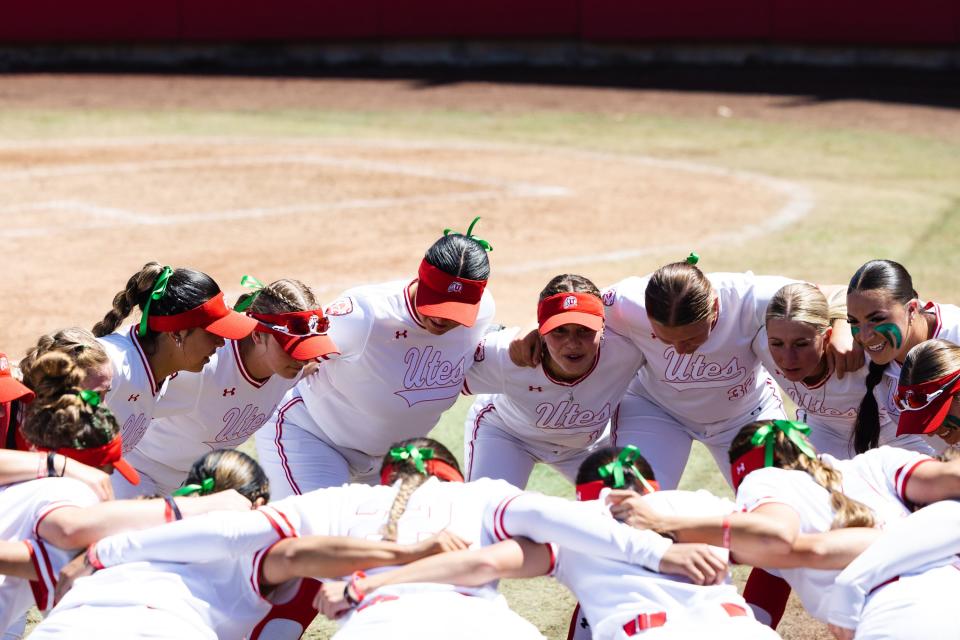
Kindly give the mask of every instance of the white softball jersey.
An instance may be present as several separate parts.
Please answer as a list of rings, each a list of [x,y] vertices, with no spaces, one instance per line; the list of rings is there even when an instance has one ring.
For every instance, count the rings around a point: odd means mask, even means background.
[[[707,275],[718,297],[718,315],[707,341],[692,354],[679,355],[673,347],[658,340],[654,335],[645,307],[645,291],[649,277],[629,277],[606,290],[603,296],[606,312],[607,327],[631,339],[645,357],[645,364],[639,369],[638,382],[652,400],[689,425],[717,423],[747,415],[762,403],[768,378],[750,344],[764,322],[767,303],[780,288],[797,281],[777,276],[757,276],[750,272],[740,273],[713,273]]]
[[[29,544],[33,561],[39,580],[31,581],[9,576],[0,575],[0,632],[6,629],[35,605],[43,614],[52,607],[54,590],[60,569],[72,559],[74,553],[60,549],[43,541],[38,532],[41,521],[55,510],[66,507],[83,507],[95,504],[100,501],[90,488],[78,481],[67,478],[45,478],[0,487],[0,539],[11,541],[25,540]]]
[[[480,343],[473,356],[474,361],[466,376],[463,390],[469,394],[494,394],[488,400],[495,408],[500,428],[526,441],[551,445],[567,449],[581,449],[595,443],[608,424],[630,382],[644,361],[643,355],[632,342],[610,330],[603,335],[594,366],[580,378],[570,381],[555,379],[541,365],[535,368],[515,366],[510,359],[509,346],[520,330],[514,328],[487,335]],[[466,426],[466,436],[469,443],[475,426],[471,421]]]
[[[849,460],[839,460],[826,454],[820,456],[821,460],[838,470],[842,476],[841,488],[845,495],[866,505],[872,510],[878,527],[883,527],[911,514],[905,496],[907,483],[916,467],[933,459],[923,454],[893,447],[884,446],[859,455]],[[765,504],[774,503],[783,504],[795,510],[800,517],[800,533],[819,533],[829,531],[835,514],[831,506],[829,492],[815,482],[808,473],[798,470],[787,470],[771,467],[754,471],[744,479],[737,493],[737,504],[748,512]],[[833,584],[839,572],[798,568],[767,571],[786,580],[797,594],[807,611],[818,620],[826,621],[829,608],[829,599],[824,597]]]
[[[112,385],[104,400],[117,419],[121,427],[124,455],[133,450],[148,428],[154,414],[157,397],[165,381],[156,381],[154,377],[145,353],[136,334],[138,326],[134,325],[97,339],[105,349],[112,364],[113,374]]]
[[[238,447],[268,420],[287,391],[295,385],[296,380],[274,375],[264,380],[259,380],[251,376],[242,363],[239,341],[228,340],[215,353],[200,373],[181,372],[169,379],[157,402],[154,419],[143,438],[126,458],[140,473],[153,481],[156,491],[166,495],[181,486],[194,462],[211,451]]]

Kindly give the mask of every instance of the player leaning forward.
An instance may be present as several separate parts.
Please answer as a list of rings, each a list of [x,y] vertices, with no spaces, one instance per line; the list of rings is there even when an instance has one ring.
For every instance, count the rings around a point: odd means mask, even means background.
[[[352,481],[376,483],[380,459],[394,441],[428,434],[444,411],[455,403],[475,349],[495,312],[493,298],[485,289],[490,270],[487,254],[489,244],[472,236],[472,223],[466,234],[446,233],[427,250],[414,280],[351,288],[327,309],[330,326],[329,335],[339,347],[341,357],[323,363],[317,372],[301,381],[286,395],[268,424],[255,435],[259,457],[277,498]]]

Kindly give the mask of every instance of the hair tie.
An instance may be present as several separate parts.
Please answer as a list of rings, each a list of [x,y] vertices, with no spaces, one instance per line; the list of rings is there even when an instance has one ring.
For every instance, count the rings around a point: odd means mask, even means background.
[[[654,489],[638,470],[634,462],[641,455],[639,449],[633,445],[627,445],[620,452],[617,459],[598,468],[598,473],[601,478],[605,478],[613,476],[614,483],[613,488],[618,489],[624,487],[626,483],[625,479],[624,468],[630,469],[641,484],[648,492],[653,492]]]
[[[774,446],[776,439],[775,435],[776,431],[780,431],[805,455],[811,458],[816,458],[816,452],[803,437],[810,433],[810,427],[802,422],[783,420],[774,420],[769,424],[763,425],[755,432],[751,439],[751,443],[754,447],[765,446],[765,452],[764,467],[773,467],[774,459]]]
[[[78,392],[77,394],[83,402],[91,407],[95,408],[99,406],[101,402],[101,397],[98,391],[85,389]]]
[[[690,252],[690,254],[686,257],[685,261],[686,263],[694,266],[698,263],[700,258],[698,254],[694,252]]]
[[[433,459],[435,455],[433,448],[419,448],[413,445],[407,445],[403,447],[396,447],[389,450],[389,455],[394,462],[399,462],[408,460],[412,460],[415,467],[418,472],[428,476],[425,464],[425,460]]]
[[[475,225],[482,217],[478,216],[473,219],[468,228],[466,234],[458,234],[456,235],[462,235],[477,242],[485,251],[491,252],[493,249],[492,245],[487,241],[473,235],[472,232]],[[452,228],[445,228],[442,235],[446,236],[453,232]]]
[[[246,275],[241,278],[240,285],[252,290],[246,299],[238,302],[234,307],[234,311],[240,312],[244,311],[251,306],[256,298],[265,287],[264,283],[255,277]]]
[[[147,332],[147,324],[151,302],[162,298],[166,291],[169,279],[173,273],[173,269],[169,266],[164,266],[161,272],[155,281],[152,290],[145,303],[137,334],[140,337],[145,337]]]
[[[202,480],[200,484],[192,484],[186,485],[172,492],[171,496],[176,497],[192,495],[196,493],[204,495],[212,493],[215,487],[215,479],[211,477],[207,477]]]

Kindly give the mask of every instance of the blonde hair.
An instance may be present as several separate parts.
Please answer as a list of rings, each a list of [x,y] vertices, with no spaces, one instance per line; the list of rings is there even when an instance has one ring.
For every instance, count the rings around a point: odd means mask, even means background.
[[[213,492],[234,489],[252,502],[262,497],[265,502],[269,501],[270,491],[268,478],[258,463],[252,458],[241,451],[230,449],[222,449],[207,453],[193,464],[184,484],[189,485],[193,484],[200,485],[206,478],[212,478],[214,482]]]
[[[649,318],[665,326],[671,327],[684,326],[712,318],[714,313],[714,294],[712,285],[704,273],[697,267],[687,262],[677,262],[663,266],[650,276],[645,291],[645,305]]]
[[[249,308],[249,312],[264,314],[279,314],[320,308],[320,304],[312,290],[304,283],[295,279],[280,279],[269,284],[258,290],[240,295],[236,304],[240,305],[253,297],[253,301]]]
[[[96,339],[90,331],[79,327],[71,327],[41,336],[19,364],[26,385],[35,391],[40,381],[41,373],[36,370],[36,361],[45,354],[54,351],[64,353],[72,359],[80,369],[87,373],[97,368],[109,364],[110,360],[104,348]]]
[[[917,345],[909,351],[902,365],[899,380],[900,385],[914,385],[932,381],[943,377],[951,373],[960,371],[960,346],[942,339],[931,339]]]
[[[769,302],[766,310],[765,319],[767,323],[772,319],[779,319],[804,323],[811,326],[820,334],[825,333],[830,327],[830,313],[827,300],[823,293],[814,285],[807,283],[793,283],[783,287],[776,292]]]

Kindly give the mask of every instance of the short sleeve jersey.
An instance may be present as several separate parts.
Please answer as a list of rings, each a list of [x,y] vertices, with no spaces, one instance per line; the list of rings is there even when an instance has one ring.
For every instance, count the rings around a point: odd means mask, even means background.
[[[535,368],[515,366],[509,358],[509,345],[518,333],[518,329],[509,329],[485,336],[473,356],[474,364],[468,371],[464,387],[467,393],[494,394],[493,401],[497,414],[511,432],[524,440],[542,442],[569,447],[582,447],[594,441],[611,418],[628,386],[643,362],[643,355],[632,342],[610,330],[605,331],[593,367],[578,379],[570,381],[557,380],[541,366]]]
[[[215,353],[200,373],[182,372],[170,378],[158,401],[154,419],[130,458],[131,463],[149,475],[165,493],[176,488],[182,483],[194,461],[213,450],[236,448],[267,421],[287,391],[294,386],[296,380],[275,375],[262,381],[252,377],[246,369],[240,356],[239,341],[228,340]]]
[[[329,334],[341,350],[341,357],[322,362],[318,371],[299,382],[296,387],[308,411],[325,436],[336,445],[355,449],[371,455],[383,455],[394,441],[427,435],[443,412],[454,404],[461,390],[465,373],[473,363],[473,354],[495,312],[492,296],[485,291],[474,327],[458,327],[440,336],[430,334],[417,319],[409,293],[410,283],[394,282],[352,289],[328,307],[326,313],[330,320]]]
[[[781,277],[756,275],[747,273],[712,273],[707,276],[718,296],[718,313],[707,341],[693,354],[679,355],[674,347],[656,339],[645,308],[645,292],[649,277],[630,277],[609,288],[603,295],[608,327],[630,338],[643,353],[646,361],[639,371],[639,380],[649,397],[673,415],[695,424],[706,424],[728,420],[744,415],[757,408],[769,379],[750,345],[763,323],[768,302],[781,287],[796,281]]]
[[[928,456],[899,448],[884,446],[859,455],[849,460],[838,460],[824,453],[820,458],[842,474],[842,490],[845,495],[866,505],[871,509],[879,527],[910,514],[905,495],[909,479],[916,467],[931,460]],[[737,495],[737,504],[746,511],[751,511],[765,504],[774,503],[784,504],[795,510],[800,517],[800,533],[819,533],[829,531],[835,515],[828,491],[816,483],[805,471],[765,468],[750,473],[739,487]],[[775,570],[797,593],[807,611],[817,619],[826,622],[830,599],[822,597],[830,588],[839,572],[800,568]]]
[[[164,382],[155,380],[145,353],[136,334],[137,326],[127,328],[97,339],[105,349],[112,364],[113,374],[112,386],[105,398],[106,404],[114,414],[121,427],[124,454],[131,451],[144,435],[154,414],[157,397]]]
[[[60,569],[71,560],[74,554],[45,543],[38,533],[40,522],[55,510],[65,507],[86,507],[100,501],[90,488],[78,481],[68,478],[45,478],[0,487],[0,539],[11,541],[25,540],[29,542],[34,563],[39,580],[29,581],[19,578],[0,575],[0,629],[6,629],[20,616],[35,604],[41,611],[47,611],[53,604],[53,592]]]

